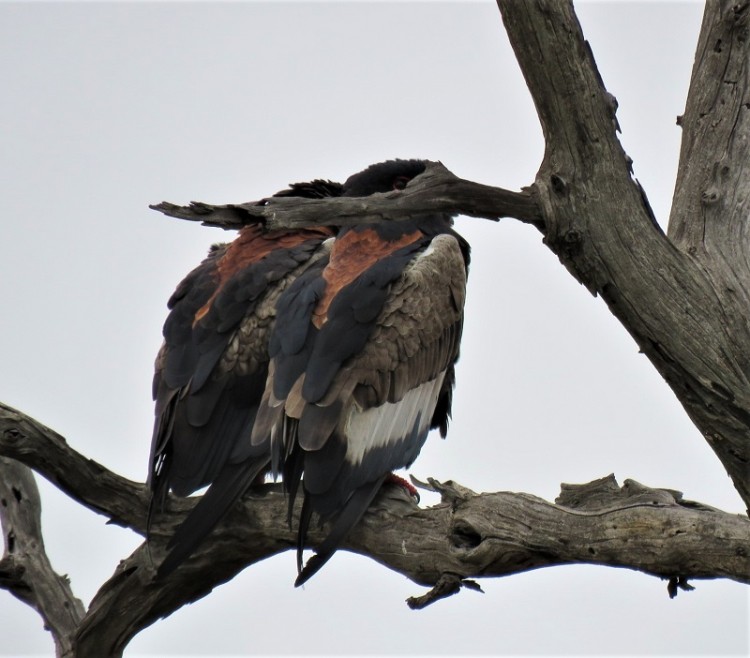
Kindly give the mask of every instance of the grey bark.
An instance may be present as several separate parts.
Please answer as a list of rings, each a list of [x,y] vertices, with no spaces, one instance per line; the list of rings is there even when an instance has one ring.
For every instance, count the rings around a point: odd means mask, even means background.
[[[274,197],[241,204],[216,205],[195,201],[186,206],[163,202],[149,207],[172,217],[200,222],[208,226],[236,229],[249,222],[263,221],[268,229],[295,229],[317,225],[342,227],[360,223],[363,216],[376,216],[380,219],[396,221],[400,218],[436,211],[458,213],[474,217],[496,220],[505,217],[513,217],[541,228],[542,219],[539,206],[530,191],[516,192],[480,184],[457,177],[439,162],[431,162],[417,183],[411,182],[404,191],[376,194],[366,198],[331,198],[322,203],[317,200],[294,197]]]
[[[18,599],[37,610],[52,635],[58,656],[72,656],[73,644],[72,637],[85,614],[85,608],[82,602],[74,596],[68,578],[55,572],[45,552],[42,533],[40,496],[32,471],[17,461],[0,456],[0,524],[2,528],[5,548],[0,564],[0,589],[6,589]]]
[[[442,496],[442,504],[426,509],[418,508],[399,486],[385,490],[344,545],[346,549],[365,555],[431,589],[407,601],[411,607],[423,607],[464,587],[478,589],[473,579],[502,576],[547,566],[578,563],[625,567],[668,580],[670,595],[690,579],[725,578],[750,584],[750,520],[684,499],[679,492],[649,488],[630,480],[621,487],[610,476],[583,486],[566,485],[554,504],[528,494],[503,492],[478,494],[455,483],[430,483]],[[286,522],[286,499],[277,486],[267,486],[246,496],[192,558],[163,581],[155,581],[155,567],[165,555],[166,542],[196,501],[170,497],[166,512],[155,517],[152,539],[119,564],[112,577],[101,587],[85,614],[56,632],[78,657],[119,656],[131,638],[148,625],[203,596],[250,565],[296,546],[296,534]],[[0,404],[0,453],[19,461],[54,482],[81,504],[138,533],[143,533],[148,503],[145,485],[121,478],[71,449],[61,436],[15,410]],[[325,534],[314,528],[308,540],[315,546]],[[96,477],[69,477],[69,472],[96,473]],[[42,582],[55,582],[46,575]]]
[[[617,138],[616,103],[604,86],[570,4],[558,0],[498,1],[507,31],[536,106],[546,141],[545,155],[535,180],[520,193],[461,180],[435,162],[402,193],[371,198],[314,200],[278,199],[224,206],[159,204],[158,211],[231,229],[258,217],[270,228],[352,223],[366,213],[394,220],[399,214],[440,210],[490,218],[513,217],[535,226],[564,266],[593,293],[601,296],[671,387],[726,469],[745,504],[750,507],[750,373],[748,201],[748,5],[711,0],[707,4],[685,115],[681,118],[684,136],[668,236],[657,227],[643,189],[632,177],[629,160]],[[476,589],[474,578],[499,576],[557,564],[586,563],[625,567],[666,579],[670,595],[689,587],[689,578],[725,578],[750,583],[750,520],[683,499],[678,493],[627,482],[621,487],[610,477],[582,486],[565,486],[555,505],[530,495],[503,492],[478,495],[458,485],[432,483],[443,494],[440,506],[419,510],[408,501],[386,493],[349,538],[346,548],[368,556],[432,589],[408,602],[419,608],[465,587]],[[70,618],[52,627],[59,655],[118,656],[137,631],[206,593],[252,563],[293,547],[296,539],[285,522],[282,496],[272,488],[247,496],[189,562],[161,583],[152,579],[168,537],[194,502],[170,498],[167,513],[155,519],[154,538],[121,563],[85,612],[72,601]],[[143,535],[148,497],[145,485],[128,481],[71,450],[62,437],[15,410],[0,406],[0,454],[32,467],[87,507]],[[63,600],[75,601],[68,585],[51,571],[24,572],[9,554],[19,547],[15,530],[0,566],[6,568],[0,586],[29,595],[24,599],[45,614],[45,591],[61,590]],[[33,531],[23,546],[44,557],[37,517],[39,502],[24,507],[3,505],[3,532],[26,523]],[[6,459],[0,462],[4,483],[24,471]],[[14,486],[1,499],[13,502]]]
[[[527,3],[498,0],[508,34],[533,98],[546,139],[545,155],[533,186],[541,205],[546,242],[570,272],[593,293],[600,295],[670,386],[726,469],[746,506],[750,509],[750,343],[747,293],[750,289],[749,248],[745,223],[750,171],[746,164],[750,114],[739,99],[746,98],[750,49],[747,34],[748,6],[712,0],[707,3],[684,124],[684,139],[669,233],[677,239],[666,238],[655,224],[643,191],[631,175],[630,162],[616,136],[615,99],[606,91],[570,3],[556,1]],[[722,178],[723,208],[707,211],[707,205],[717,205],[707,188],[717,182],[713,173]],[[717,53],[713,46],[720,42],[726,46]],[[722,102],[722,94],[731,96],[732,102]],[[713,159],[721,160],[722,165],[714,168]]]

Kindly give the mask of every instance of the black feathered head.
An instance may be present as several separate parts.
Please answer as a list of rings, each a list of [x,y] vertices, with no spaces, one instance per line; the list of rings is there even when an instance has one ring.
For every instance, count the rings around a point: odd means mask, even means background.
[[[343,185],[342,197],[359,197],[368,196],[375,193],[383,193],[403,189],[409,181],[425,171],[427,161],[414,159],[406,160],[396,159],[372,165],[360,172],[349,177]]]

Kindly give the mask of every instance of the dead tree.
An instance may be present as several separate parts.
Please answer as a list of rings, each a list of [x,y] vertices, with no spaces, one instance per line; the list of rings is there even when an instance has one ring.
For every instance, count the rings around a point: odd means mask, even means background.
[[[750,204],[750,106],[750,5],[714,0],[707,2],[685,113],[681,118],[683,144],[667,236],[659,228],[617,137],[616,100],[606,91],[571,5],[554,0],[521,3],[498,0],[504,23],[537,109],[547,146],[536,178],[520,193],[460,180],[437,162],[401,192],[366,199],[272,199],[262,204],[157,206],[163,213],[233,229],[247,219],[262,219],[268,227],[296,227],[327,222],[341,225],[370,213],[389,217],[428,208],[493,219],[514,218],[534,226],[570,273],[594,295],[600,295],[673,391],[730,476],[741,499],[750,508],[750,233],[746,220]],[[527,494],[496,493],[479,495],[454,483],[429,483],[443,496],[441,505],[424,510],[401,498],[383,494],[348,540],[346,548],[381,562],[431,590],[408,601],[416,608],[475,584],[472,578],[506,575],[544,566],[581,563],[628,567],[668,580],[670,596],[699,578],[727,578],[750,584],[750,520],[681,498],[681,493],[626,481],[621,488],[611,476],[585,485],[565,486],[554,504]],[[0,507],[6,550],[0,565],[0,585],[41,613],[61,656],[117,656],[139,630],[202,596],[249,565],[295,546],[295,536],[284,521],[284,497],[273,487],[248,495],[190,561],[162,582],[154,582],[154,567],[163,555],[167,538],[195,501],[173,499],[155,525],[155,540],[124,559],[85,611],[66,581],[50,569],[41,536],[38,496],[30,468],[45,476],[80,503],[143,536],[149,495],[144,484],[130,482],[72,450],[59,435],[16,410],[0,406]]]

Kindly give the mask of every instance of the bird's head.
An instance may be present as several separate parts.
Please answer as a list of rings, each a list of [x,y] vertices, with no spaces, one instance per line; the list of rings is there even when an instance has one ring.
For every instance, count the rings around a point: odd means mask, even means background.
[[[343,185],[342,196],[351,197],[359,197],[368,196],[375,193],[382,193],[404,189],[409,181],[425,171],[428,161],[413,159],[405,160],[397,159],[372,165],[360,172],[349,177]]]

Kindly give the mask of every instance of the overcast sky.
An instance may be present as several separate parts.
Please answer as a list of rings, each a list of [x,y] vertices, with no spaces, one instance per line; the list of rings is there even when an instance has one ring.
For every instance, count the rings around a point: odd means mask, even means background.
[[[458,176],[515,190],[532,182],[543,152],[541,130],[493,1],[473,3],[248,3],[0,4],[0,176],[3,313],[0,329],[0,398],[62,433],[73,447],[134,481],[145,479],[153,414],[149,385],[168,298],[178,281],[201,260],[210,244],[232,235],[165,217],[146,207],[158,201],[242,202],[268,195],[294,181],[320,177],[341,180],[371,163],[394,157],[439,159]],[[739,514],[743,507],[722,467],[666,386],[605,306],[574,281],[529,225],[459,218],[456,225],[474,247],[452,428],[445,442],[432,435],[411,473],[455,480],[478,491],[519,490],[554,500],[561,482],[585,482],[608,474],[682,491],[689,497]],[[295,557],[288,553],[249,569],[231,583],[137,636],[126,654],[352,654],[745,655],[748,651],[748,588],[729,582],[696,582],[696,591],[668,600],[665,582],[626,570],[570,565],[482,583],[485,595],[466,591],[419,613],[408,610],[403,599],[425,590],[364,558],[339,553],[303,590],[294,590]],[[674,118],[682,112],[702,10],[699,4],[580,3],[579,16],[607,87],[618,99],[622,140],[662,224],[668,214],[681,137]],[[47,549],[57,570],[70,575],[76,594],[88,603],[98,587],[139,543],[136,536],[75,505],[46,482],[41,482]],[[51,654],[52,644],[35,613],[0,591],[0,655]]]

